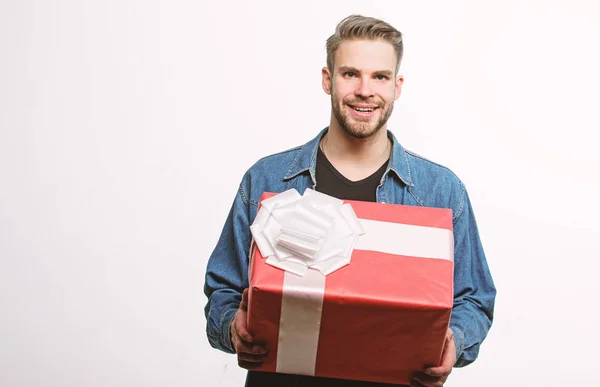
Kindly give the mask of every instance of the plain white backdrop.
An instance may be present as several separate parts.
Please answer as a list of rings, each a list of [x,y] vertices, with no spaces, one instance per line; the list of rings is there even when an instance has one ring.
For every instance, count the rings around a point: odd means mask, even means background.
[[[206,340],[203,286],[207,260],[217,240],[243,172],[260,157],[306,142],[329,122],[329,98],[321,89],[320,71],[325,63],[325,41],[339,20],[353,12],[381,18],[397,26],[405,36],[404,89],[388,125],[405,147],[452,168],[467,185],[498,292],[495,322],[475,364],[452,372],[448,387],[597,385],[600,318],[598,312],[600,156],[598,141],[600,7],[593,1],[342,1],[98,1],[5,1],[0,2],[0,385],[4,387],[242,386],[245,375],[234,358],[211,348]]]

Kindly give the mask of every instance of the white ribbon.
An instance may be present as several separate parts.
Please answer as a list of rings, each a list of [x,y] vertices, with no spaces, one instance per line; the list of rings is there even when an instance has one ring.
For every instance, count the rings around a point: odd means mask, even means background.
[[[285,270],[283,288],[278,342],[276,372],[303,375],[314,375],[317,354],[326,277],[330,273],[350,263],[350,258],[354,250],[365,250],[416,257],[453,260],[453,234],[450,230],[357,218],[350,204],[344,204],[342,200],[308,189],[302,197],[294,188],[262,201],[261,208],[250,228],[256,245],[268,264]]]

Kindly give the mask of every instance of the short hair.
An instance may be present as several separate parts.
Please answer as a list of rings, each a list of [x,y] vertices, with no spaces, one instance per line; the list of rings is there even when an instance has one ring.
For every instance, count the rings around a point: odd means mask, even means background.
[[[397,58],[396,73],[398,72],[403,54],[403,41],[402,33],[391,25],[379,19],[358,15],[350,15],[339,22],[335,30],[334,34],[329,37],[326,42],[327,60],[327,66],[333,73],[334,65],[334,56],[340,44],[345,40],[357,40],[361,39],[376,40],[384,40],[392,45],[396,53]]]

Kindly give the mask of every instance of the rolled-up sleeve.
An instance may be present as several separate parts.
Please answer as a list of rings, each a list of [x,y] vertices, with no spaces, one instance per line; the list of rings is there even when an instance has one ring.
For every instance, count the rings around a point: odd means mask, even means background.
[[[454,303],[450,326],[454,334],[456,344],[457,360],[456,367],[463,367],[475,361],[478,356],[480,347],[491,327],[493,319],[496,290],[484,252],[472,206],[467,191],[462,184],[462,197],[459,211],[454,221],[455,262],[454,279]]]
[[[249,203],[244,186],[244,180],[242,180],[221,232],[215,248],[209,258],[205,278],[204,293],[208,299],[205,308],[205,316],[207,321],[206,332],[210,346],[228,353],[235,353],[230,338],[229,330],[231,322],[238,308],[241,301],[243,290],[248,287],[248,254],[251,240],[249,216]]]

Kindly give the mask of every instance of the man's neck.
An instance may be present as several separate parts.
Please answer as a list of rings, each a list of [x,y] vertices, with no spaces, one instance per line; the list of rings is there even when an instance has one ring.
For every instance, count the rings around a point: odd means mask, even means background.
[[[338,126],[336,122],[332,122],[320,145],[323,152],[336,169],[346,177],[351,180],[356,181],[366,177],[375,172],[390,156],[392,146],[391,142],[387,136],[387,130],[385,126],[369,138],[361,139],[356,138],[348,134]]]
[[[348,134],[333,121],[321,143],[322,148],[330,160],[335,160],[346,163],[361,165],[366,165],[374,163],[379,165],[389,158],[391,150],[391,143],[387,135],[386,125],[370,137],[362,139],[356,138]]]

